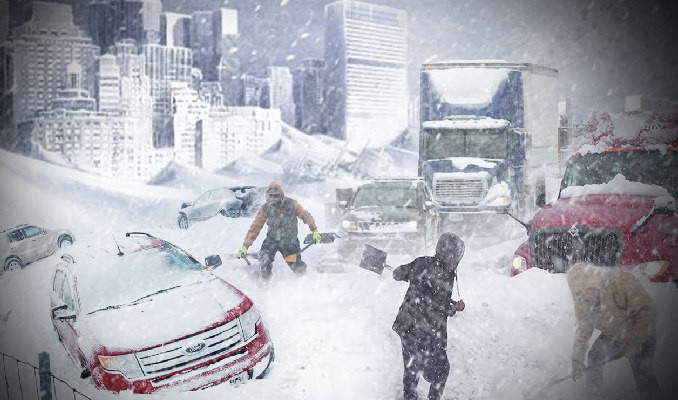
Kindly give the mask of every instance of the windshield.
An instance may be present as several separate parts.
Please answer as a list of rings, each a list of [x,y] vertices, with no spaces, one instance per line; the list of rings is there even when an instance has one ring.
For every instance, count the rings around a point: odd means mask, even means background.
[[[452,157],[473,157],[493,159],[505,159],[507,156],[507,136],[505,130],[460,130],[436,129],[436,130],[424,130],[424,156],[425,160],[441,159]]]
[[[203,274],[201,265],[181,250],[164,242],[163,244],[134,251],[126,252],[124,256],[111,255],[101,260],[91,268],[78,271],[78,288],[82,307],[85,312],[89,312],[106,307],[124,305],[162,290],[184,286],[204,280],[208,275]],[[153,296],[147,297],[145,301],[152,301]]]
[[[672,197],[678,196],[678,152],[668,151],[662,154],[657,150],[634,151],[610,152],[591,154],[573,157],[570,161],[563,180],[561,190],[567,187],[609,183],[618,173],[622,175],[629,181],[661,186],[668,190]]]
[[[365,186],[358,189],[355,195],[353,203],[353,207],[357,208],[366,207],[391,207],[416,208],[417,203],[416,190],[409,184],[406,186],[393,184],[395,185],[391,185]]]

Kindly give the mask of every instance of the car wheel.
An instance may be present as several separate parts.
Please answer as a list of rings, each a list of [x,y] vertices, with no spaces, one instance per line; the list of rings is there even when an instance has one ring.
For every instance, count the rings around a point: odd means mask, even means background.
[[[188,220],[186,215],[185,214],[181,214],[178,219],[178,225],[180,229],[187,229],[188,227]]]
[[[59,248],[62,248],[70,246],[73,244],[73,238],[67,235],[63,235],[61,236],[60,236],[57,243]]]
[[[4,265],[3,272],[6,271],[23,268],[23,266],[24,266],[22,262],[19,258],[14,256],[9,256],[5,261]]]

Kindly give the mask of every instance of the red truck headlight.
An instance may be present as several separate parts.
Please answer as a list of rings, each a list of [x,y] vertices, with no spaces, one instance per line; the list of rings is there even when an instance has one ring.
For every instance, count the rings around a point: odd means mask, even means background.
[[[512,262],[512,266],[514,270],[518,273],[520,273],[526,270],[527,268],[527,262],[525,258],[521,256],[515,256]]]

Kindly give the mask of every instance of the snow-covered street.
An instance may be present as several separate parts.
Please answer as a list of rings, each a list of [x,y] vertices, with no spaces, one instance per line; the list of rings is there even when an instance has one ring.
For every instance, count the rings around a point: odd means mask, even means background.
[[[222,185],[249,183],[202,171],[178,176],[165,186],[130,183],[91,175],[0,150],[1,219],[4,229],[25,222],[49,228],[69,228],[81,242],[140,230],[172,242],[201,260],[211,254],[219,254],[224,262],[215,273],[246,293],[260,310],[276,349],[276,361],[268,377],[234,388],[227,383],[197,392],[158,391],[156,397],[187,399],[237,398],[242,399],[397,399],[402,397],[402,366],[400,340],[391,328],[407,285],[393,280],[389,270],[380,276],[336,259],[336,244],[312,246],[302,254],[310,269],[304,277],[296,277],[279,257],[274,261],[273,278],[267,286],[257,280],[255,266],[249,267],[241,260],[229,258],[240,246],[252,219],[215,217],[180,231],[175,221],[181,201],[191,201],[204,190]],[[573,304],[564,274],[550,274],[535,267],[513,278],[508,275],[509,262],[517,246],[527,238],[516,223],[502,221],[500,230],[491,233],[480,228],[465,238],[468,249],[459,267],[459,291],[468,307],[449,320],[448,351],[451,368],[444,399],[522,399],[555,379],[570,373],[574,325]],[[37,366],[38,352],[49,352],[53,373],[93,399],[140,398],[128,393],[115,394],[96,389],[90,379],[80,379],[80,369],[69,357],[51,324],[49,306],[49,290],[58,255],[53,255],[18,270],[9,271],[0,276],[0,351]],[[678,391],[674,368],[678,355],[678,324],[675,318],[678,294],[674,284],[653,284],[643,281],[659,308],[658,343],[655,369],[664,392]],[[329,182],[286,185],[286,194],[299,200],[312,213],[322,232],[330,229],[325,223],[325,204],[334,197],[334,186]],[[629,363],[623,358],[605,368],[605,387],[615,399],[635,399],[635,388]],[[567,380],[548,391],[548,398],[583,399],[584,383]],[[409,262],[411,257],[389,257],[390,266]],[[7,359],[1,372],[17,373],[12,360]],[[258,249],[265,235],[261,235],[251,249]],[[419,388],[422,399],[427,389],[422,380]],[[300,236],[306,234],[306,227],[300,224]],[[16,396],[13,377],[8,378]]]

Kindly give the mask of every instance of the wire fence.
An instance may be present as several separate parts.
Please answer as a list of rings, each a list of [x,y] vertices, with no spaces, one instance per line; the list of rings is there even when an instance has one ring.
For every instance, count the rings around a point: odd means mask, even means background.
[[[0,352],[2,363],[0,364],[2,380],[0,384],[5,386],[0,391],[0,398],[10,400],[29,400],[33,399],[40,400],[69,400],[92,399],[80,392],[65,381],[53,375],[50,369],[50,361],[49,354],[44,352],[39,354],[39,366],[36,366],[7,354]]]

